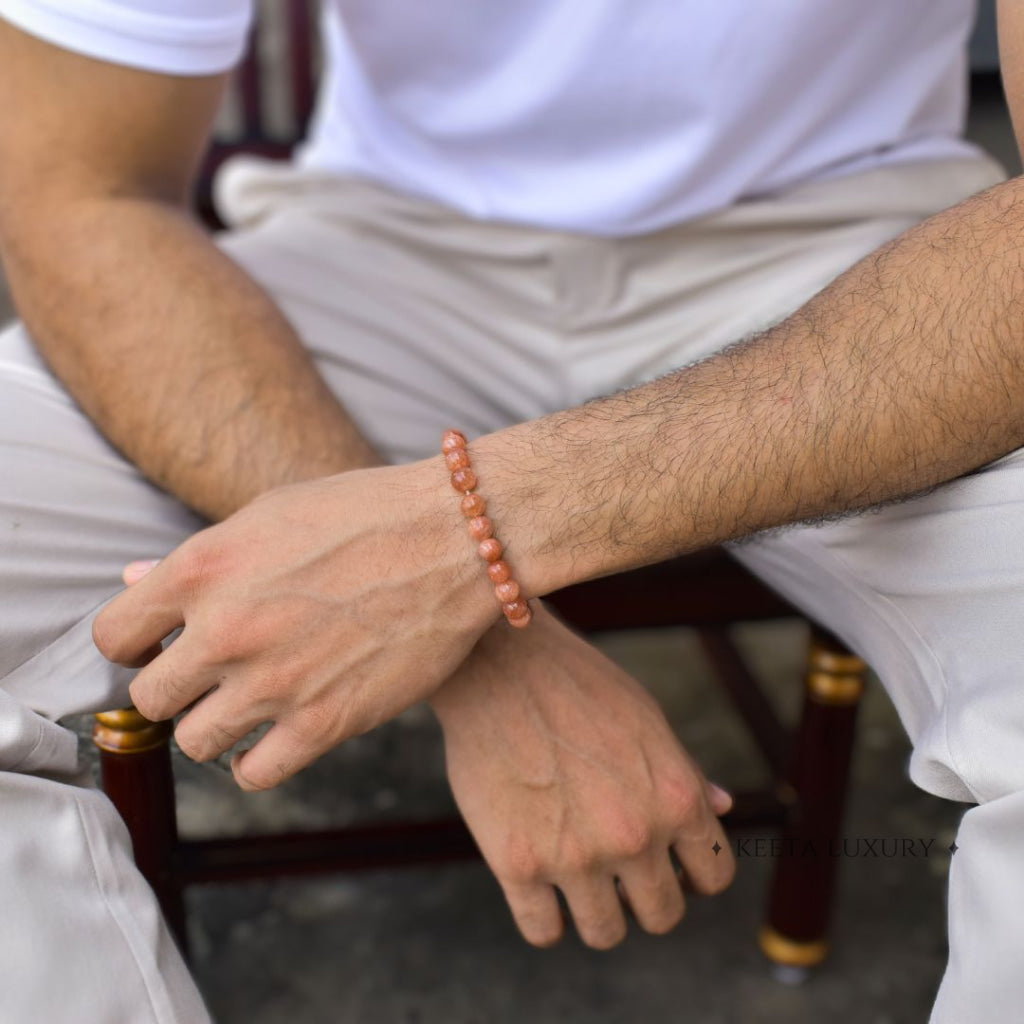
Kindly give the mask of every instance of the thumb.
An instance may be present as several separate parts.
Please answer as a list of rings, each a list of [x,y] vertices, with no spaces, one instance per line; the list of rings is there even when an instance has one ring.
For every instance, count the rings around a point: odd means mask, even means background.
[[[122,578],[124,583],[128,586],[135,584],[143,578],[159,563],[159,559],[153,560],[135,561],[126,565],[122,572]]]

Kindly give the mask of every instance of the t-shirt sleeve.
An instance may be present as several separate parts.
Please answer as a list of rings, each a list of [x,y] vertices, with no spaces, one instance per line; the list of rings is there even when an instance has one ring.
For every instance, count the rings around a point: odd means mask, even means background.
[[[253,0],[0,0],[0,18],[31,34],[59,47],[102,60],[155,72],[180,75],[199,75],[219,73],[235,65],[243,52],[253,12]]]

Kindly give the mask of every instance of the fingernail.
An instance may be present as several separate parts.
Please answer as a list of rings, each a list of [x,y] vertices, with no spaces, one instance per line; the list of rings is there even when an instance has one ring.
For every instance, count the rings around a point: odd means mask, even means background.
[[[720,786],[712,782],[707,783],[710,799],[715,810],[719,814],[724,813],[732,807],[733,803],[733,797],[729,792]]]
[[[127,585],[131,585],[137,582],[143,578],[159,563],[159,559],[150,560],[134,561],[125,566],[122,573],[123,582]]]

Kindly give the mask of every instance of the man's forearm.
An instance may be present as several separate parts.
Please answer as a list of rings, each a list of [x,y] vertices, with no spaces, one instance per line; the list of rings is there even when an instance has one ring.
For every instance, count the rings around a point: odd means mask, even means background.
[[[178,209],[151,200],[105,198],[74,202],[10,233],[5,248],[5,260],[18,308],[46,359],[95,423],[118,448],[149,477],[210,518],[222,518],[268,488],[375,463],[375,455],[320,378],[294,332],[266,294],[211,243],[210,239]]]
[[[1024,444],[1024,182],[1015,179],[938,215],[858,263],[788,320],[750,341],[647,385],[481,439],[473,463],[491,491],[490,504],[527,593],[545,593],[571,582],[632,567],[783,524],[829,516],[920,491],[962,474]]]

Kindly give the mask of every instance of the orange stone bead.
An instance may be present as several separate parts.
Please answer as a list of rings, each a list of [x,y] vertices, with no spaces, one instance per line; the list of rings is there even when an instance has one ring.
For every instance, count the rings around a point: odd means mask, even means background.
[[[503,561],[496,561],[489,565],[487,569],[488,575],[493,583],[500,584],[510,579],[511,575],[511,570],[507,563]]]
[[[473,517],[468,524],[470,533],[475,540],[482,541],[493,536],[493,522],[486,516]]]
[[[466,448],[467,442],[465,436],[460,431],[454,430],[447,430],[442,437],[441,451],[445,454],[451,451],[461,448]]]
[[[453,488],[457,491],[472,491],[477,485],[477,478],[475,472],[470,468],[461,468],[454,471],[451,475],[451,481]]]
[[[461,468],[468,468],[470,465],[470,459],[468,451],[464,448],[456,448],[446,453],[444,456],[446,466],[449,471],[454,471]]]
[[[469,494],[464,497],[461,503],[461,509],[464,516],[470,518],[482,516],[486,510],[486,503],[483,497],[478,494]]]
[[[518,618],[514,618],[506,617],[506,620],[510,626],[518,629],[522,629],[528,626],[532,619],[532,613],[528,608],[526,614]]]
[[[504,604],[514,602],[520,597],[520,588],[518,583],[510,579],[506,581],[498,584],[495,588],[495,593],[498,600]]]
[[[528,603],[524,600],[520,599],[503,605],[502,610],[508,619],[520,619],[529,614],[530,610]]]
[[[501,543],[496,538],[489,538],[481,542],[478,548],[478,552],[481,558],[488,562],[497,562],[501,557],[503,551]]]

